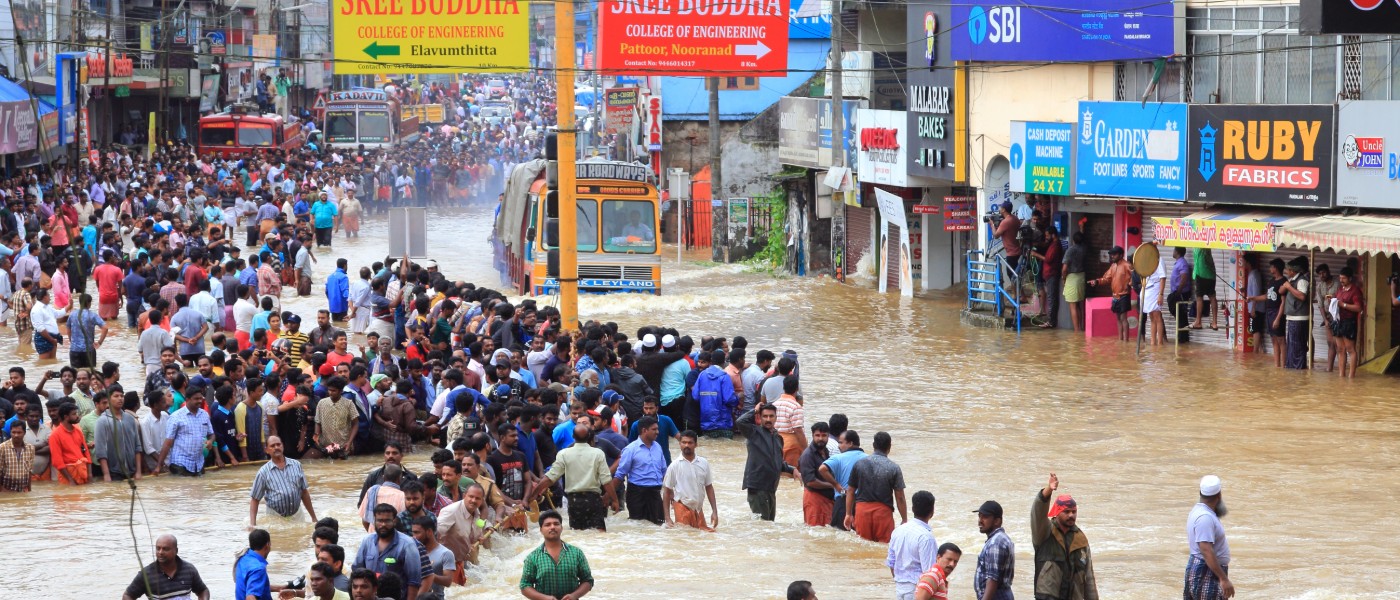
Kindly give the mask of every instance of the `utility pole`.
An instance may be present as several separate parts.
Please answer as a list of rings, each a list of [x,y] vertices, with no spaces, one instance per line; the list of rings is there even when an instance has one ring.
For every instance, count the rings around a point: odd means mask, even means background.
[[[727,254],[727,208],[722,177],[721,134],[719,111],[719,90],[721,78],[717,77],[709,77],[709,143],[711,176],[712,220],[712,262],[724,262]]]
[[[560,309],[563,331],[578,330],[578,264],[576,178],[576,133],[574,99],[575,54],[574,49],[574,0],[561,0],[555,4],[556,99],[558,152],[559,210],[559,277]]]
[[[833,168],[845,167],[845,156],[844,139],[845,135],[842,59],[843,22],[841,18],[842,0],[832,0],[830,61],[832,66],[830,75],[831,85],[830,93],[832,110],[831,137]],[[837,280],[844,282],[849,268],[846,264],[845,248],[846,244],[845,209],[844,198],[837,200],[842,192],[836,188],[832,194],[831,250],[833,271]]]

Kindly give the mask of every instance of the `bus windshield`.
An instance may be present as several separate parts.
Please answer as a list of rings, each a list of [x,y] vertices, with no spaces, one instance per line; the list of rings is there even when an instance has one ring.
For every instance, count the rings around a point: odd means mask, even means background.
[[[576,222],[577,249],[581,252],[596,252],[598,248],[598,209],[596,200],[577,198]],[[552,249],[553,245],[546,247]]]
[[[638,200],[604,200],[602,222],[604,237],[603,251],[613,253],[655,253],[656,243],[653,227],[655,220],[655,203]]]
[[[388,111],[361,111],[359,118],[359,143],[387,143],[391,141],[391,132]]]
[[[272,125],[260,123],[249,123],[245,122],[239,124],[238,131],[238,145],[244,147],[271,147],[274,143],[274,133]]]
[[[223,122],[205,123],[200,125],[200,141],[202,145],[207,147],[222,146],[233,146],[235,138],[235,125],[232,121]]]
[[[356,139],[356,124],[354,111],[348,110],[327,110],[326,115],[325,138],[328,143],[354,143]]]

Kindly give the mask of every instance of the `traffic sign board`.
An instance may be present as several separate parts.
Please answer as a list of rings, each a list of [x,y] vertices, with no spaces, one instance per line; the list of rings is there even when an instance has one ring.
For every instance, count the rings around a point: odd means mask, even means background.
[[[599,5],[599,69],[609,74],[630,75],[732,76],[786,76],[790,0],[609,0],[600,0]]]
[[[513,72],[529,69],[529,3],[525,0],[334,0],[333,7],[334,50],[337,73],[352,74],[417,72],[422,73]]]

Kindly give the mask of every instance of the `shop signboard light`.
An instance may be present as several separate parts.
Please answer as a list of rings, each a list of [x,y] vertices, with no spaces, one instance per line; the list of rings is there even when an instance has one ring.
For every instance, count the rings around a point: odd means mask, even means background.
[[[1073,124],[1061,123],[1012,121],[1011,126],[1011,143],[1009,154],[1011,191],[1015,192],[1061,196],[1070,196],[1071,192],[1074,141]]]
[[[1336,205],[1341,206],[1390,209],[1400,209],[1400,120],[1394,119],[1400,109],[1400,101],[1355,101],[1342,104],[1339,110],[1337,140],[1339,149],[1333,162],[1336,174]]]
[[[951,51],[952,39],[961,30],[953,24],[951,4],[925,1],[911,2],[907,7],[906,32],[909,43],[906,49],[908,69],[905,73],[905,92],[908,101],[907,124],[909,139],[906,162],[909,176],[960,181],[955,154],[962,138],[957,123],[959,89]]]
[[[1186,197],[1187,105],[1175,103],[1141,104],[1137,102],[1086,102],[1079,102],[1079,115],[1075,151],[1075,194],[1101,196],[1183,201]]]
[[[1188,197],[1191,201],[1298,208],[1330,208],[1332,204],[1334,163],[1335,109],[1330,105],[1190,105],[1189,141]]]
[[[975,2],[952,2],[953,59],[958,60],[1019,62],[1075,62],[1154,59],[1179,54],[1184,38],[1184,2],[1142,2],[1134,0],[997,0],[989,3]]]

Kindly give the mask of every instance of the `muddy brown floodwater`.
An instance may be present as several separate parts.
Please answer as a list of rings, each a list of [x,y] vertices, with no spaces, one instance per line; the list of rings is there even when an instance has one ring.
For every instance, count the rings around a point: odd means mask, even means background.
[[[1080,503],[1079,523],[1091,541],[1102,598],[1155,600],[1178,597],[1187,553],[1183,527],[1201,474],[1220,474],[1232,512],[1225,521],[1233,552],[1231,576],[1243,598],[1394,598],[1400,589],[1400,476],[1394,468],[1400,447],[1400,403],[1395,379],[1363,376],[1351,382],[1321,373],[1280,372],[1268,357],[1246,357],[1215,349],[1155,350],[1136,358],[1130,345],[1054,332],[1007,333],[967,328],[958,323],[959,296],[946,294],[910,299],[817,279],[777,278],[742,267],[666,263],[664,296],[585,296],[582,316],[617,321],[626,330],[661,322],[695,334],[746,335],[751,347],[800,351],[809,423],[840,411],[866,439],[881,429],[894,435],[892,458],[902,465],[909,490],[929,489],[938,499],[932,527],[938,541],[959,543],[966,555],[952,578],[955,599],[971,599],[975,555],[983,544],[972,512],[984,499],[998,499],[1007,509],[1006,528],[1017,546],[1016,595],[1031,598],[1033,558],[1028,525],[1030,501],[1052,470]],[[743,442],[701,442],[715,472],[722,524],[716,533],[653,528],[613,517],[608,534],[566,532],[566,539],[586,551],[598,583],[590,599],[780,598],[789,580],[810,579],[824,599],[879,599],[893,596],[884,547],[801,524],[800,489],[791,481],[781,484],[777,522],[765,524],[749,516],[742,489]],[[118,598],[138,568],[128,521],[131,492],[121,484],[66,488],[43,484],[30,495],[0,495],[0,514],[7,515],[10,566],[0,571],[0,587],[13,597]],[[218,599],[232,596],[231,564],[244,544],[250,470],[236,468],[193,480],[164,477],[140,481],[133,525],[142,561],[153,560],[152,537],[168,532],[179,536],[181,557],[196,564]],[[496,285],[488,244],[489,208],[431,213],[428,248],[452,278]],[[348,462],[305,462],[318,514],[340,518],[346,551],[352,557],[360,537],[354,511],[360,481],[377,460],[362,457]],[[470,573],[470,586],[449,590],[450,598],[518,598],[519,564],[539,539],[534,535],[499,542]],[[264,519],[274,538],[269,568],[276,582],[296,577],[311,563],[309,523]],[[369,219],[359,240],[336,239],[336,252],[319,257],[317,283],[333,268],[332,256],[346,256],[353,269],[384,257],[385,221]],[[128,381],[139,374],[133,335],[118,327],[99,359],[121,361]],[[16,349],[12,330],[2,330],[0,352],[31,371],[31,386],[42,371],[28,343]],[[309,317],[323,300],[287,300],[288,307]],[[405,460],[416,471],[430,466],[422,450]]]

